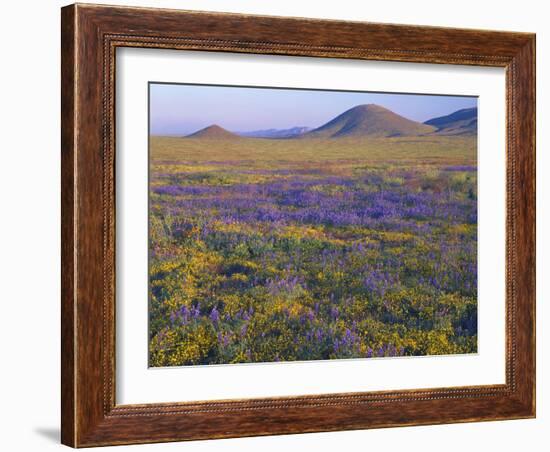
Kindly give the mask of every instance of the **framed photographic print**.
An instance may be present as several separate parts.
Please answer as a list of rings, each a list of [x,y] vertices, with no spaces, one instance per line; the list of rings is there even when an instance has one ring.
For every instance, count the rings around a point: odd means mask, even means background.
[[[75,4],[62,9],[62,443],[78,447],[535,417],[535,38],[532,34]]]

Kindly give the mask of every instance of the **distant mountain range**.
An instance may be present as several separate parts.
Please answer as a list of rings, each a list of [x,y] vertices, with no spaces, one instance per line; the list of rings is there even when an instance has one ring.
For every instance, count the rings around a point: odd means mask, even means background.
[[[344,138],[379,137],[419,136],[428,135],[475,135],[477,131],[477,108],[462,109],[448,115],[431,119],[423,123],[410,120],[376,104],[367,104],[354,107],[344,112],[325,124],[315,129],[304,127],[295,127],[288,129],[270,129],[247,132],[241,132],[233,133],[217,125],[211,125],[185,137],[192,138],[225,139],[262,138],[277,139],[296,139],[319,138],[327,139]]]
[[[261,138],[293,138],[312,130],[310,127],[293,127],[288,129],[277,129],[273,128],[269,129],[252,131],[248,132],[237,132],[238,135],[246,137]]]

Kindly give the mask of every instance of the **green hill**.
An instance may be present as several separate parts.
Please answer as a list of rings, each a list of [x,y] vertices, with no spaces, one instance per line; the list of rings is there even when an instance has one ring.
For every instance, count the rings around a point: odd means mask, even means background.
[[[478,122],[477,117],[478,110],[475,106],[474,108],[461,109],[451,114],[444,116],[431,119],[425,122],[424,124],[437,127],[437,133],[447,135],[473,135],[477,134],[477,126]]]
[[[435,131],[435,127],[410,120],[395,113],[390,110],[375,104],[358,105],[350,109],[341,114],[322,126],[303,135],[304,137],[319,138],[336,138],[347,137],[352,138],[369,137],[384,137],[415,136],[428,134]]]
[[[213,139],[223,140],[232,139],[239,139],[239,136],[230,132],[223,128],[217,125],[212,125],[186,136],[185,138],[190,138]]]

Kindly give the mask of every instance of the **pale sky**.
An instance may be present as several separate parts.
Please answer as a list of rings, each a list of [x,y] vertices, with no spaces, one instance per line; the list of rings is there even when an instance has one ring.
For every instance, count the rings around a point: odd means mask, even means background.
[[[273,128],[282,129],[298,126],[319,127],[350,108],[362,104],[374,103],[387,108],[409,119],[422,122],[435,117],[449,114],[459,109],[477,106],[477,97],[359,92],[261,88],[174,84],[150,83],[150,133],[154,135],[185,135],[214,124],[235,132],[250,131]]]

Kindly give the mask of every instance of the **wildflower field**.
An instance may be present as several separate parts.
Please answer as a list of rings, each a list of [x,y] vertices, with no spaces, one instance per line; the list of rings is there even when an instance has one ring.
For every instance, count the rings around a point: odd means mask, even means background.
[[[154,137],[150,138],[150,259],[149,366],[168,366],[475,353],[477,349],[477,183],[475,137],[441,136],[323,140],[319,139],[208,139]]]

